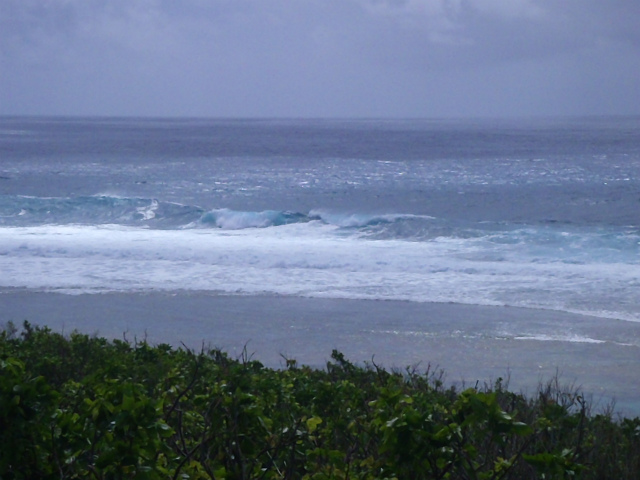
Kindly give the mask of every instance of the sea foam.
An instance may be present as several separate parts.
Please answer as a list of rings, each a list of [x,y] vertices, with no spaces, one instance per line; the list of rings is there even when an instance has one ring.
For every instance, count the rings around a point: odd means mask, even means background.
[[[610,262],[585,264],[564,262],[527,253],[527,246],[516,243],[507,251],[502,247],[499,255],[492,250],[496,246],[487,238],[478,237],[468,238],[442,237],[420,242],[395,239],[374,240],[355,234],[346,236],[340,227],[312,221],[268,228],[159,230],[115,225],[91,226],[76,225],[0,228],[0,286],[63,291],[68,293],[141,290],[199,290],[237,294],[265,293],[317,297],[464,303],[482,305],[504,305],[561,310],[640,321],[637,303],[637,289],[640,284],[638,264]]]

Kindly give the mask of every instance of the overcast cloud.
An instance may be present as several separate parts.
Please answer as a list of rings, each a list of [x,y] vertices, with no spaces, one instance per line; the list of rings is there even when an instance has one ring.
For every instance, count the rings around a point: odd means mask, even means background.
[[[393,117],[640,114],[640,1],[628,0],[0,0],[0,114],[113,115],[247,117]]]

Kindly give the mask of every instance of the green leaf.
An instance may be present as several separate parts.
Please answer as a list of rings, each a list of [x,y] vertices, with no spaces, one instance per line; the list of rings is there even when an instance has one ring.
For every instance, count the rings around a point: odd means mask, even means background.
[[[308,428],[309,433],[313,433],[317,428],[323,421],[320,417],[315,416],[306,420],[307,430]]]

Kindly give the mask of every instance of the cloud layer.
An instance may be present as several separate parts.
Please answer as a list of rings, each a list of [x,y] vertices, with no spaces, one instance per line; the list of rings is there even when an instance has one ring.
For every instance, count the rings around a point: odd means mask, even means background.
[[[637,80],[640,69],[640,3],[620,0],[185,0],[4,0],[0,5],[0,114],[158,115],[179,116],[453,116],[594,114],[640,113],[640,88]]]

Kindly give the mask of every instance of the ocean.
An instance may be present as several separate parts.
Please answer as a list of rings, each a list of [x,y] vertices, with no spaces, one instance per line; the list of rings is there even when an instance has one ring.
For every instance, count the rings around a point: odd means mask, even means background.
[[[486,320],[476,328],[478,336],[567,346],[606,343],[625,349],[635,369],[640,363],[640,117],[450,120],[174,119],[0,117],[0,286],[6,311],[18,312],[9,299],[18,292],[48,298],[112,298],[116,295],[218,297],[237,302],[268,298],[324,302],[375,301],[395,320],[395,329],[345,316],[332,335],[347,334],[353,341],[363,329],[384,339],[391,335],[430,335],[428,322],[403,329],[401,319],[412,309],[440,305],[510,308],[558,319],[558,315],[580,315],[591,331],[549,320],[532,328],[530,322]],[[256,320],[249,330],[257,338],[268,336],[272,324]],[[439,324],[453,340],[462,331],[446,318]],[[624,327],[624,338],[610,339],[605,332]],[[321,327],[312,338],[329,346]],[[393,345],[381,339],[378,348],[391,349]],[[327,320],[313,318],[317,327]]]

